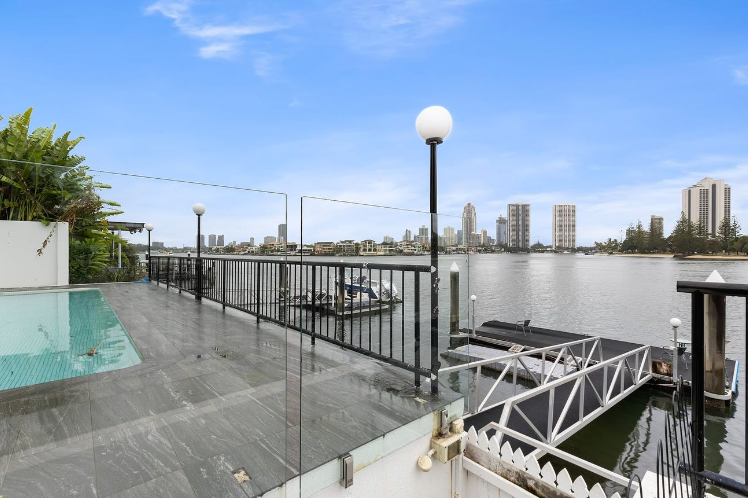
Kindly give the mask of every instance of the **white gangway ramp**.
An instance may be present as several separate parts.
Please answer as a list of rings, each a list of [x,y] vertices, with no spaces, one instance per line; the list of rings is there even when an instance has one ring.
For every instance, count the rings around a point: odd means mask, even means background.
[[[479,386],[482,368],[499,363],[505,366],[486,396],[471,403],[471,415],[466,418],[466,425],[475,427],[480,432],[496,432],[500,442],[506,438],[523,449],[526,454],[535,454],[538,458],[604,413],[652,378],[651,351],[650,346],[641,346],[611,358],[603,359],[602,338],[593,337],[580,340],[467,363],[442,369],[440,373],[469,369],[476,369],[476,393],[480,393]],[[511,372],[514,384],[521,370],[533,381],[536,387],[503,400],[496,400],[494,394],[496,388]],[[527,363],[530,356],[540,359],[540,375]],[[573,365],[574,369],[569,369],[559,377],[557,365]],[[581,344],[583,353],[578,353]],[[577,354],[572,353],[573,346]]]

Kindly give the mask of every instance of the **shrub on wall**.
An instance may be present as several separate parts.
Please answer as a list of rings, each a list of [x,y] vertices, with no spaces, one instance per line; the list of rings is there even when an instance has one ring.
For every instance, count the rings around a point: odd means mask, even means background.
[[[100,281],[107,276],[107,268],[113,263],[108,249],[113,242],[126,243],[107,230],[107,217],[121,213],[116,202],[102,199],[98,193],[111,187],[95,181],[82,163],[86,158],[72,153],[73,148],[85,137],[70,139],[70,131],[54,139],[55,124],[51,128],[41,127],[29,132],[32,107],[24,113],[10,116],[7,127],[0,131],[0,220],[29,221],[39,221],[48,224],[58,221],[69,223],[70,250],[70,283],[78,283]],[[41,242],[38,252],[42,254],[56,227],[53,223],[48,238]]]

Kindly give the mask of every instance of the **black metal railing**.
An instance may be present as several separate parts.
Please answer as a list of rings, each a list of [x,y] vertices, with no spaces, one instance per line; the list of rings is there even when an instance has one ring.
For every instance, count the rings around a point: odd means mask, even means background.
[[[431,272],[428,265],[412,265],[319,261],[285,261],[276,259],[162,256],[152,256],[150,260],[152,281],[220,304],[256,316],[258,322],[262,319],[287,326],[310,336],[313,345],[318,338],[412,372],[416,387],[420,387],[421,377],[430,377],[432,394],[437,392],[436,375],[440,366],[438,359],[438,339],[434,330],[424,338],[420,330],[429,330],[428,279],[421,274]]]
[[[688,430],[686,441],[681,444],[679,448],[685,448],[685,458],[680,458],[678,466],[686,471],[691,483],[690,489],[692,497],[704,497],[704,485],[713,485],[748,497],[748,446],[744,445],[744,458],[745,475],[743,483],[717,473],[705,469],[705,325],[705,296],[742,297],[746,299],[746,320],[744,334],[748,335],[748,285],[710,282],[694,282],[678,281],[676,291],[691,294],[692,298],[691,328],[692,332],[692,369],[691,394],[691,421],[681,425],[681,430]],[[744,439],[748,432],[748,404],[746,410]]]

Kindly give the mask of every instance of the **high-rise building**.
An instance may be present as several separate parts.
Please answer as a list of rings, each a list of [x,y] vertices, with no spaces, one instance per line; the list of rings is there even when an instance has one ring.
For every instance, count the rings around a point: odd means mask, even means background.
[[[255,245],[255,241],[254,237],[250,237],[249,244],[250,246],[254,246]]]
[[[507,244],[507,219],[503,215],[499,215],[499,216],[496,220],[496,244]]]
[[[208,239],[208,247],[215,247],[216,245],[216,234],[209,234]]]
[[[457,230],[456,238],[457,240],[457,244],[460,245],[464,245],[463,232],[463,230],[459,229],[461,230]]]
[[[507,243],[510,248],[526,249],[530,249],[530,204],[516,203],[507,205]]]
[[[225,235],[221,234],[217,236],[217,240],[216,245],[220,247],[222,247],[225,245],[224,240],[224,236]]]
[[[576,208],[575,204],[563,203],[553,205],[552,234],[552,247],[554,250],[561,249],[576,249]]]
[[[390,244],[394,243],[394,238],[390,236],[386,235],[383,238],[383,243],[386,244]]]
[[[287,242],[287,225],[284,223],[278,225],[278,231],[277,242]]]
[[[475,233],[477,229],[477,219],[475,207],[472,203],[467,203],[463,209],[462,224],[463,239],[469,240],[469,235]]]
[[[456,234],[454,228],[450,226],[444,227],[444,246],[453,246],[457,244],[456,238]]]
[[[206,247],[205,240],[206,242],[205,235],[206,234],[201,234],[199,240],[195,239],[197,240],[196,245],[199,244],[199,247],[204,248],[202,247]]]
[[[481,229],[480,234],[480,244],[481,246],[485,246],[489,245],[489,239],[487,229]]]
[[[430,242],[430,238],[429,233],[430,232],[429,228],[424,225],[423,225],[419,228],[418,232],[419,232],[417,237],[416,237],[415,241],[421,243],[421,244],[425,244]]]
[[[277,240],[275,236],[265,236],[264,239],[264,243],[266,244],[275,243]]]
[[[407,229],[406,229],[402,240],[408,242],[412,240],[412,234],[411,230]]]
[[[724,218],[730,219],[731,213],[731,187],[722,180],[717,180],[707,177],[694,185],[682,190],[682,212],[690,222],[699,222],[706,233],[714,236],[718,235],[719,228]]]
[[[651,215],[650,232],[653,233],[659,233],[661,236],[664,235],[664,220],[662,216],[655,215]]]

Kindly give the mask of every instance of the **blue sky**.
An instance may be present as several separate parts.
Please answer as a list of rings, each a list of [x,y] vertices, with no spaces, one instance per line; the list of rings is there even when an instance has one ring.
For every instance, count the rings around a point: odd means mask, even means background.
[[[58,129],[87,137],[77,148],[91,168],[287,192],[289,239],[301,239],[300,196],[308,195],[428,211],[428,150],[414,131],[414,119],[428,105],[447,106],[455,120],[452,133],[439,149],[439,212],[459,216],[466,201],[476,204],[479,227],[494,232],[495,219],[511,201],[532,203],[532,239],[550,243],[551,205],[558,202],[577,203],[579,245],[619,235],[619,229],[655,213],[664,216],[668,232],[680,212],[680,190],[709,175],[732,184],[733,211],[748,232],[748,2],[467,1],[463,0],[250,2],[238,1],[31,2],[7,0],[0,4],[0,114],[6,117],[34,106],[34,127],[57,123]],[[241,241],[273,234],[285,215],[283,197],[113,178],[113,198],[123,201],[128,221],[152,221],[158,228],[153,238],[175,244],[192,241],[194,201],[206,203],[205,231]],[[396,237],[429,221],[425,215],[305,200],[303,241]],[[439,225],[460,223],[445,215]]]

